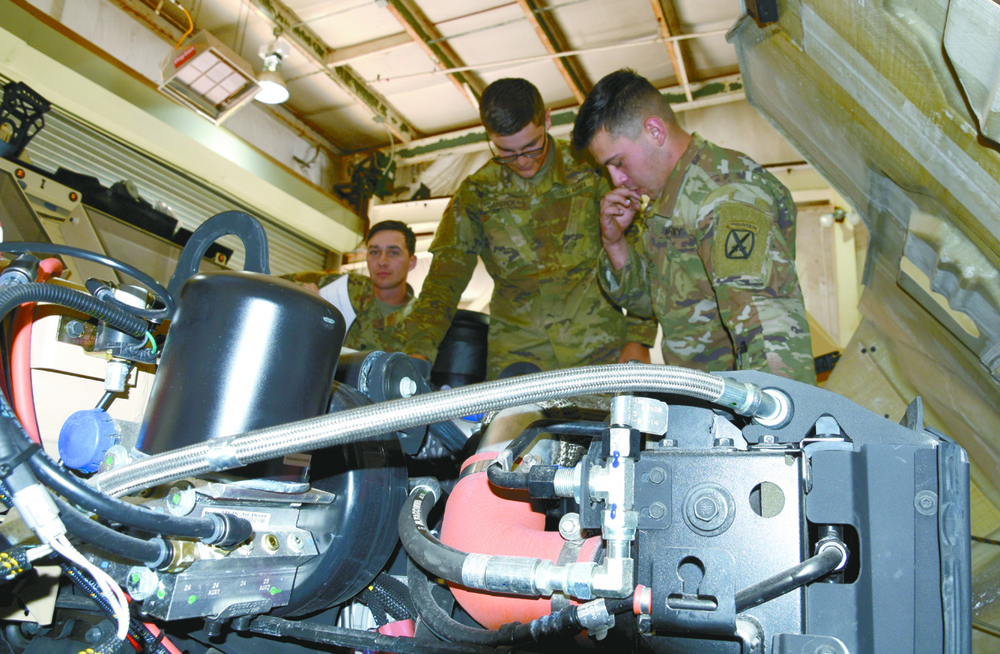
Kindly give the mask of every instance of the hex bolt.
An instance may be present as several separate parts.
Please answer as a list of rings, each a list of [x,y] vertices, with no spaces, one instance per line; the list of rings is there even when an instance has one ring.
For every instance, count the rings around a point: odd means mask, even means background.
[[[66,334],[72,338],[76,338],[82,335],[84,331],[84,326],[82,322],[77,320],[71,320],[66,323],[65,328]]]
[[[924,490],[917,493],[914,499],[914,506],[917,512],[926,516],[932,516],[936,514],[938,501],[937,494],[929,490]]]
[[[652,631],[651,618],[649,615],[641,614],[637,617],[636,623],[638,632],[644,634],[650,634]]]
[[[696,533],[706,536],[714,536],[725,532],[731,525],[735,517],[736,507],[731,494],[721,485],[709,482],[704,482],[692,488],[685,497],[682,515],[686,524]]]
[[[706,496],[701,498],[696,502],[694,514],[696,518],[702,521],[707,522],[713,519],[719,512],[719,508],[714,499]]]
[[[97,644],[105,638],[104,630],[98,625],[87,630],[84,636],[84,639],[88,644],[93,645]]]
[[[158,576],[154,571],[142,566],[134,566],[130,570],[127,576],[126,583],[126,589],[133,598],[137,600],[144,600],[152,596],[157,590],[159,583]]]
[[[304,548],[304,542],[302,538],[299,534],[290,534],[287,539],[287,543],[289,547],[293,552],[300,553]]]
[[[657,485],[662,483],[666,478],[666,473],[662,468],[658,467],[654,467],[649,471],[648,476],[648,480],[652,483]]]
[[[558,525],[560,534],[566,541],[578,541],[582,540],[581,526],[578,513],[565,513],[560,520]]]
[[[176,487],[172,487],[164,500],[168,510],[172,515],[184,516],[190,514],[195,507],[197,498],[194,489],[183,489]]]
[[[409,398],[416,394],[417,390],[417,385],[416,381],[408,377],[403,377],[399,383],[399,392],[402,398]]]
[[[649,507],[649,513],[650,517],[657,520],[663,518],[666,514],[666,506],[659,502],[653,502]]]

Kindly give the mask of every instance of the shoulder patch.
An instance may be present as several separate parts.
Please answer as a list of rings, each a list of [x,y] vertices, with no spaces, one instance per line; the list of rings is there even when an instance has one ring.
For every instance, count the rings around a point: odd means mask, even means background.
[[[712,254],[714,272],[715,278],[730,278],[734,277],[759,278],[764,275],[768,245],[772,221],[770,214],[751,205],[740,202],[729,201],[721,204],[717,209],[716,231]]]

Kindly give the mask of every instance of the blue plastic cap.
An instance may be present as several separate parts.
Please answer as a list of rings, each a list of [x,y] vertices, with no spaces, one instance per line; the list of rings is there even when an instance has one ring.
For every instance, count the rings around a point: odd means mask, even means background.
[[[100,409],[92,409],[75,412],[67,419],[61,429],[58,442],[58,450],[62,463],[69,468],[88,473],[97,471],[107,451],[118,442],[117,427],[108,413]]]

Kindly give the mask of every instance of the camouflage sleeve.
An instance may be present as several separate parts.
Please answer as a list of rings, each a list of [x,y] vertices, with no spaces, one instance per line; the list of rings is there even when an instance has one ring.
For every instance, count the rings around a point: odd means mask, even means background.
[[[732,337],[737,356],[736,369],[755,369],[815,384],[815,376],[810,334],[794,261],[794,203],[777,206],[772,198],[740,185],[730,185],[710,194],[702,204],[697,225],[698,251],[716,295],[722,322]]]
[[[641,317],[631,312],[626,315],[626,341],[639,343],[648,348],[652,348],[656,341],[658,326],[657,320],[653,317]]]
[[[408,354],[421,354],[433,362],[436,357],[437,349],[452,321],[463,292],[471,279],[479,254],[485,246],[485,237],[480,222],[476,217],[477,209],[472,192],[463,184],[446,209],[430,248],[433,257],[430,269],[418,297],[409,311],[405,321],[405,332]]]
[[[346,273],[330,273],[322,271],[307,271],[282,275],[279,277],[299,284],[311,283],[315,284],[320,288],[331,283]]]
[[[614,271],[606,252],[602,249],[598,262],[598,276],[602,287],[613,302],[626,309],[633,320],[650,319],[654,316],[646,260],[642,253],[642,244],[641,235],[638,230],[630,230],[628,234],[628,253],[625,265],[618,271]],[[656,320],[633,327],[632,321],[628,322],[629,332],[629,339],[645,344],[649,344],[655,342]],[[653,340],[640,340],[631,337],[641,335],[646,339],[650,323],[652,326]]]

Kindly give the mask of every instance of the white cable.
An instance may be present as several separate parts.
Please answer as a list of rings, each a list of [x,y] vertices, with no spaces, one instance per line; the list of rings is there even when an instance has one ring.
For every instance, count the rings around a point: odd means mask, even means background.
[[[120,588],[111,577],[94,565],[75,549],[64,535],[52,540],[49,544],[56,552],[88,573],[94,580],[108,601],[112,608],[117,625],[117,636],[119,640],[124,640],[127,635],[129,621],[128,602]]]
[[[26,555],[29,562],[33,562],[49,555],[53,550],[49,545],[41,545],[27,550]]]

